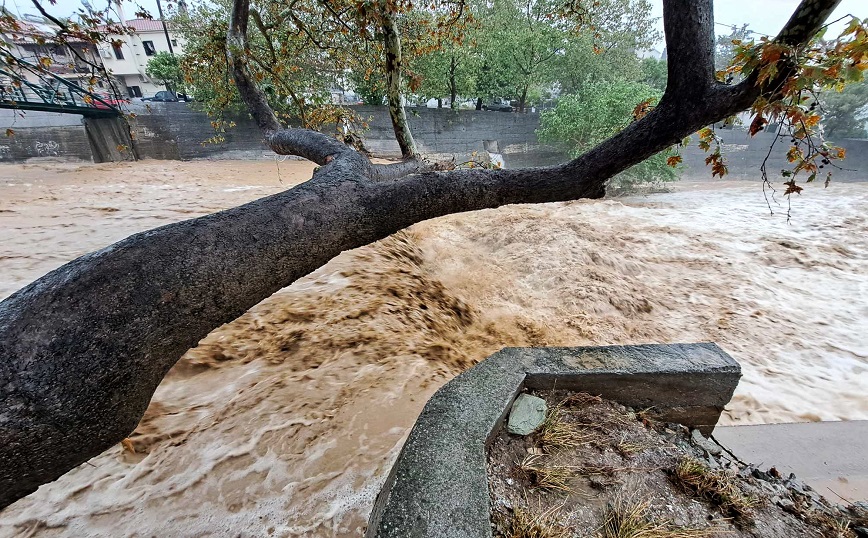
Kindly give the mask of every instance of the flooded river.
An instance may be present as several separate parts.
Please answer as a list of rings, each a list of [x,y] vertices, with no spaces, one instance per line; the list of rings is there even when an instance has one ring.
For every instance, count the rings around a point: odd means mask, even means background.
[[[0,513],[1,536],[358,536],[380,485],[426,398],[455,374],[504,346],[583,345],[715,341],[742,364],[744,377],[722,420],[725,424],[868,419],[868,182],[812,187],[793,200],[792,219],[787,224],[785,203],[770,216],[759,183],[679,183],[671,193],[609,200],[507,207],[427,221],[378,243],[343,254],[211,334],[183,358],[160,387],[132,440],[135,453],[116,446]],[[281,190],[310,177],[313,164],[291,161],[145,162],[101,165],[42,164],[0,166],[0,299],[60,264],[138,231],[230,207]]]

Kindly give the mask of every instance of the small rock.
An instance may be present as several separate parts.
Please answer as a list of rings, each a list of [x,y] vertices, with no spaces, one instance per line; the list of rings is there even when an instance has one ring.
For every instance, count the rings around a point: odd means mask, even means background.
[[[753,469],[752,475],[759,480],[768,481],[772,480],[772,477],[767,473],[758,469]]]
[[[707,439],[695,428],[691,433],[691,440],[698,446],[708,453],[715,456],[720,455],[722,451],[720,447]]]
[[[787,498],[781,498],[776,504],[786,511],[790,512],[795,510],[795,505],[793,501]]]
[[[868,538],[868,528],[864,527],[856,527],[852,530],[854,530],[858,538]]]
[[[511,409],[507,427],[508,432],[517,435],[528,435],[534,431],[544,422],[547,410],[547,405],[545,401],[538,397],[526,394],[520,394],[514,402]]]

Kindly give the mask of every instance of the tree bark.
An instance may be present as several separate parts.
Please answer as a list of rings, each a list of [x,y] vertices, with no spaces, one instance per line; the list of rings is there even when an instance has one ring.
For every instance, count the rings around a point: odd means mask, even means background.
[[[525,112],[526,100],[527,96],[528,88],[529,87],[525,86],[520,96],[517,109],[518,108],[517,112],[523,113]]]
[[[450,58],[449,87],[450,85],[450,107],[453,109],[457,109],[457,88],[455,74],[456,76],[456,58],[454,54]]]
[[[401,84],[402,58],[400,36],[394,13],[390,12],[386,3],[382,3],[383,28],[385,60],[385,67],[387,82],[387,102],[395,136],[404,159],[412,159],[418,156],[417,149],[407,119],[401,96]]]
[[[122,440],[135,428],[160,381],[181,355],[217,326],[233,320],[256,303],[317,268],[341,252],[373,242],[417,222],[448,214],[518,203],[552,202],[604,196],[606,179],[677,142],[698,129],[747,108],[765,88],[749,85],[726,86],[708,78],[707,64],[713,58],[711,0],[666,0],[664,6],[670,69],[692,71],[696,79],[670,75],[670,86],[658,106],[649,114],[572,162],[555,167],[519,170],[467,170],[413,173],[414,163],[377,167],[355,150],[317,132],[282,128],[246,69],[246,25],[249,0],[235,0],[227,40],[227,51],[239,91],[270,146],[278,153],[299,155],[322,165],[311,180],[290,190],[229,210],[140,233],[74,261],[42,277],[0,303],[0,509]],[[803,44],[815,33],[836,1],[805,0],[782,33],[791,43]],[[687,45],[690,39],[698,43],[692,51]]]

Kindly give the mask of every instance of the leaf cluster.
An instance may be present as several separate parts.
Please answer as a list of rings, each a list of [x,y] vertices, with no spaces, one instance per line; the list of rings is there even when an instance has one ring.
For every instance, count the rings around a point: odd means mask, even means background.
[[[749,131],[752,136],[772,125],[778,130],[776,141],[789,139],[791,145],[787,153],[787,160],[793,166],[780,172],[787,188],[785,194],[799,193],[802,189],[795,182],[797,175],[804,173],[807,182],[813,182],[825,167],[836,167],[834,161],[844,158],[844,151],[825,140],[822,128],[822,94],[831,91],[842,92],[850,84],[864,84],[864,73],[868,66],[868,21],[852,17],[847,27],[835,40],[825,42],[823,33],[815,37],[808,46],[801,48],[791,47],[785,43],[763,37],[758,42],[733,40],[736,52],[731,65],[717,75],[723,80],[730,81],[735,74],[767,90],[768,97],[761,97],[755,101],[751,109],[753,116]],[[764,181],[770,182],[764,161],[761,169]],[[832,172],[826,169],[826,185],[831,180]],[[716,165],[719,159],[712,159]]]

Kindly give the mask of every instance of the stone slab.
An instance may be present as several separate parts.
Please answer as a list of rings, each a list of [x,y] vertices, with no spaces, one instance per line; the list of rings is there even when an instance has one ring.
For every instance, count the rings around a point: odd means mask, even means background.
[[[741,459],[765,469],[773,465],[783,474],[795,473],[799,478],[833,503],[844,503],[844,499],[851,501],[868,500],[868,421],[847,421],[843,422],[822,422],[720,427],[715,429],[714,436],[717,441],[735,453]]]
[[[541,398],[527,394],[520,394],[515,400],[511,407],[507,427],[509,433],[525,436],[534,432],[545,420],[547,409],[547,403]]]
[[[522,389],[569,389],[587,391],[632,406],[655,409],[664,418],[674,410],[686,425],[702,429],[715,423],[724,406],[730,399],[740,376],[740,366],[714,343],[594,347],[580,348],[506,348],[453,379],[434,394],[421,413],[375,502],[366,535],[370,538],[407,537],[488,538],[491,534],[486,458],[486,448],[502,423],[513,401]]]

